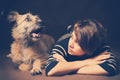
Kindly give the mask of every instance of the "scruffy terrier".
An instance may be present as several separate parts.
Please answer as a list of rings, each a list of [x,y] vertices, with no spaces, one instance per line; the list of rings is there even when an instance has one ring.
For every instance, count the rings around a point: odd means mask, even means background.
[[[7,57],[11,58],[13,63],[17,63],[18,64],[18,68],[23,71],[31,70],[30,71],[30,73],[33,74],[39,74],[41,73],[41,69],[42,69],[48,57],[48,54],[54,43],[54,39],[50,36],[46,34],[43,34],[42,31],[43,27],[41,25],[41,19],[36,15],[32,15],[31,13],[21,14],[17,13],[19,12],[11,12],[9,16],[8,17],[9,20],[13,22],[14,20],[15,24],[12,29],[12,36],[14,40],[12,44],[11,43],[11,47],[10,54],[7,55]]]

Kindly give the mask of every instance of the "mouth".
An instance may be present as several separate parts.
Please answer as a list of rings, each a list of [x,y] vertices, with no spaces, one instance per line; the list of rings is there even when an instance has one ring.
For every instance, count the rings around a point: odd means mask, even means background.
[[[68,52],[72,52],[72,49],[68,48]]]
[[[39,39],[43,30],[41,27],[40,29],[34,30],[30,33],[30,37],[35,38],[37,39],[38,37]]]

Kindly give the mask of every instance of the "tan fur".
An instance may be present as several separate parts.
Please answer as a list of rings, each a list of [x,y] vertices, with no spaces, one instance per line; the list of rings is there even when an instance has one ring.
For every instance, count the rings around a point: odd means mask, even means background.
[[[6,56],[10,58],[11,58],[13,62],[19,65],[19,67],[18,68],[23,71],[30,70],[32,75],[33,74],[41,73],[41,68],[45,63],[48,57],[48,54],[51,48],[54,43],[54,39],[48,35],[44,34],[40,34],[39,37],[31,37],[32,32],[37,30],[41,28],[41,26],[37,24],[42,21],[41,20],[38,16],[34,15],[30,14],[32,13],[27,13],[22,15],[17,12],[12,12],[11,16],[10,14],[9,16],[9,20],[12,21],[16,21],[16,23],[12,29],[12,36],[14,40],[12,44],[11,43],[11,48],[10,52],[12,52]]]

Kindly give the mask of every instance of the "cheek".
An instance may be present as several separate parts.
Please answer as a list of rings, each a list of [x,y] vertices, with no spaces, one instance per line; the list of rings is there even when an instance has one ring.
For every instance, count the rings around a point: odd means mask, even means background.
[[[81,48],[81,47],[76,45],[75,50],[74,48],[74,53],[75,51],[76,55],[84,55],[85,53],[86,52],[82,49]]]
[[[80,48],[76,46],[74,49],[76,49],[73,51],[80,53],[81,52],[81,48]]]
[[[68,47],[71,43],[71,39],[69,39],[68,43]]]

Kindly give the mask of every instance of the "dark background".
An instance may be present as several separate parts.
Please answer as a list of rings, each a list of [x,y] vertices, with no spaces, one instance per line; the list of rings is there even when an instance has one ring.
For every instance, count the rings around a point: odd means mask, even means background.
[[[66,33],[66,30],[67,26],[77,20],[85,17],[86,18],[94,18],[98,20],[107,28],[108,32],[108,38],[110,46],[115,50],[117,50],[120,52],[119,48],[120,48],[120,9],[120,1],[118,0],[1,0],[0,3],[0,50],[9,49],[9,47],[12,41],[11,32],[11,28],[10,24],[7,19],[7,16],[10,11],[17,11],[22,14],[23,13],[31,12],[31,13],[39,15],[42,20],[43,20],[44,24],[46,27],[46,33],[52,36],[57,40],[62,34]]]

